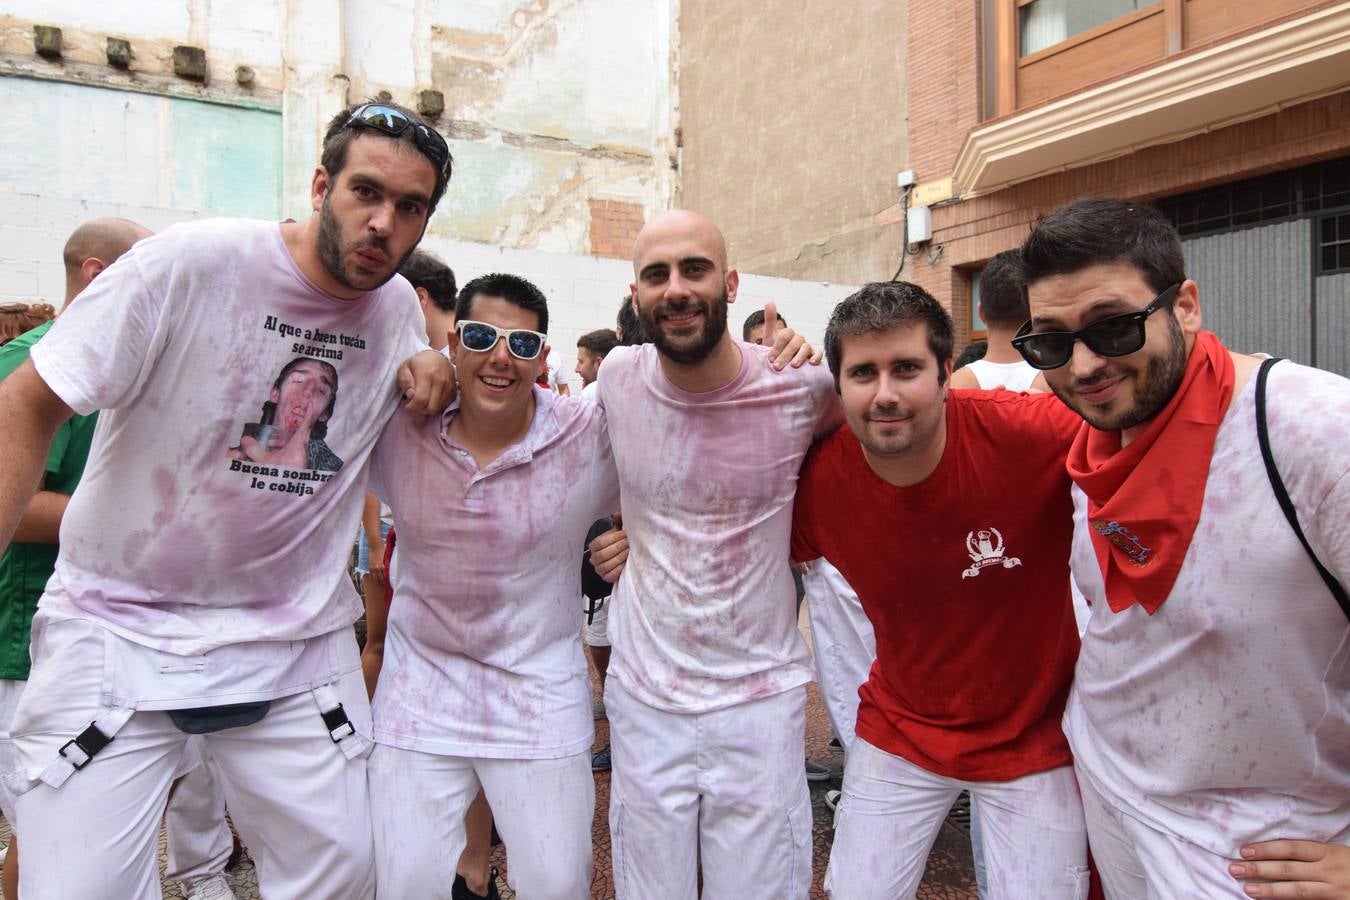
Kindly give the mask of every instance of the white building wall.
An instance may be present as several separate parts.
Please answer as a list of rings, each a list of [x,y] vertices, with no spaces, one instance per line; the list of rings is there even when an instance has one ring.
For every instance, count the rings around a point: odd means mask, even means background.
[[[446,109],[433,123],[447,136],[457,163],[445,204],[458,214],[436,219],[432,232],[441,237],[568,253],[590,253],[590,200],[601,199],[633,204],[648,212],[667,207],[675,193],[671,29],[674,0],[193,0],[145,3],[135,0],[9,0],[0,14],[0,77],[22,77],[52,86],[67,82],[282,112],[281,211],[292,216],[308,212],[308,185],[328,119],[348,103],[383,94],[416,109],[422,91],[440,91]],[[183,43],[206,52],[209,76],[205,85],[173,75],[173,48]],[[61,27],[64,57],[54,62],[34,54],[33,26]],[[133,56],[130,72],[107,63],[106,40],[111,37],[130,40]],[[86,157],[87,177],[121,177],[122,156]],[[151,148],[141,165],[172,163],[171,154]],[[245,85],[235,79],[240,65],[253,70],[253,81]],[[144,198],[149,205],[172,205],[161,196]],[[70,176],[82,174],[62,160]],[[193,211],[220,212],[198,204]]]

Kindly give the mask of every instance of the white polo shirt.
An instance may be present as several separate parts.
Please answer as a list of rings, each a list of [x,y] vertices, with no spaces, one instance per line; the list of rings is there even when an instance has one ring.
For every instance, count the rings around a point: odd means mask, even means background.
[[[470,453],[445,434],[459,401],[441,417],[427,419],[400,413],[391,421],[377,447],[372,463],[372,489],[392,506],[397,524],[399,575],[389,614],[384,664],[373,706],[375,741],[397,747],[442,755],[495,758],[556,758],[584,751],[593,739],[591,693],[577,618],[581,597],[580,570],[585,537],[593,521],[618,509],[618,483],[601,408],[593,403],[534,386],[535,415],[526,436],[481,471]]]

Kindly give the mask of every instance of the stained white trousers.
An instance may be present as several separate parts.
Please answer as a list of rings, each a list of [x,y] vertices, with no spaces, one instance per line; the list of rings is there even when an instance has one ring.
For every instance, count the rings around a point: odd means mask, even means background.
[[[857,738],[848,759],[825,887],[832,900],[906,900],[915,896],[931,848],[944,819],[960,792],[967,789],[980,803],[989,880],[989,900],[1084,900],[1089,884],[1083,811],[1073,771],[1067,766],[1004,782],[974,782],[942,777]]]
[[[559,759],[493,759],[454,757],[408,750],[381,744],[376,747],[370,758],[370,789],[377,861],[378,896],[382,898],[448,897],[466,841],[464,817],[481,785],[497,828],[507,849],[511,884],[520,900],[589,900],[592,874],[592,829],[595,812],[594,783],[589,750]]]
[[[103,704],[101,629],[80,620],[49,627],[12,724],[12,744],[19,770],[11,773],[9,787],[16,793],[22,857],[20,894],[27,900],[160,900],[161,890],[155,855],[160,824],[173,778],[183,772],[190,741],[200,740],[214,762],[231,815],[257,866],[261,892],[271,900],[359,900],[374,896],[374,864],[366,775],[370,714],[362,673],[356,668],[321,690],[332,703],[341,702],[357,733],[335,742],[321,716],[321,694],[310,691],[274,700],[263,720],[194,738],[176,728],[166,712],[113,710]],[[85,756],[67,743],[96,720],[114,739],[76,771],[58,753],[65,746],[69,758],[83,763]]]
[[[796,900],[808,897],[811,877],[811,811],[803,764],[806,687],[711,712],[684,714],[655,709],[631,697],[615,677],[607,680],[605,704],[611,726],[612,768],[610,819],[616,897],[620,900],[725,900],[754,897]],[[699,861],[703,872],[702,894],[696,892]]]

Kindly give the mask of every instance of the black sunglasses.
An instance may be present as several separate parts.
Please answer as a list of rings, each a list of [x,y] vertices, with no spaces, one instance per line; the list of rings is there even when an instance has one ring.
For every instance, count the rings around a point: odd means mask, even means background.
[[[447,143],[439,133],[426,125],[412,120],[404,113],[395,108],[383,104],[367,103],[355,109],[347,120],[347,126],[358,125],[368,127],[395,138],[401,137],[409,128],[413,128],[414,144],[435,166],[443,178],[448,178],[451,156]]]
[[[1097,355],[1104,357],[1117,357],[1134,353],[1143,347],[1146,339],[1146,320],[1152,313],[1167,306],[1175,297],[1182,284],[1178,283],[1167,288],[1142,310],[1106,317],[1075,332],[1062,331],[1031,333],[1032,321],[1026,321],[1011,342],[1030,366],[1040,370],[1060,368],[1072,358],[1074,340],[1080,340]]]
[[[488,352],[494,349],[499,340],[504,339],[510,354],[524,361],[538,358],[546,339],[545,334],[525,329],[502,329],[488,323],[470,320],[459,320],[454,325],[459,334],[461,346],[468,350],[479,352]]]

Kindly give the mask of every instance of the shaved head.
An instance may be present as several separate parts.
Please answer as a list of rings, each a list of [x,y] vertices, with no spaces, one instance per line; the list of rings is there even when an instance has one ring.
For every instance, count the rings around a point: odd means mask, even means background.
[[[650,251],[652,246],[675,238],[695,240],[711,254],[713,259],[722,270],[727,269],[727,251],[724,236],[718,227],[701,215],[690,210],[676,209],[659,213],[644,225],[635,242],[634,249],[634,262],[635,272],[640,272],[643,262],[644,253]]]
[[[739,281],[738,273],[728,268],[726,244],[721,231],[706,218],[689,210],[671,210],[656,215],[640,231],[634,246],[634,283],[629,286],[645,336],[657,347],[665,366],[683,367],[691,383],[715,383],[729,370],[739,371],[740,354],[727,334],[727,305],[735,299]]]
[[[153,234],[150,230],[128,219],[110,217],[92,220],[77,227],[67,240],[63,253],[67,284],[67,302],[86,287],[95,275],[111,264],[138,241]]]

